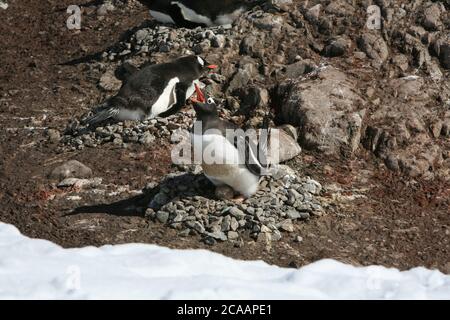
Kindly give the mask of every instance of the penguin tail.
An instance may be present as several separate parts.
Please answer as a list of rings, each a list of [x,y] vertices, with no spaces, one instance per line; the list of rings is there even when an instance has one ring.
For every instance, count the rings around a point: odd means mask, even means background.
[[[260,129],[260,133],[258,141],[259,158],[258,159],[262,168],[266,169],[270,168],[271,164],[269,160],[269,149],[271,134],[269,126],[270,122],[270,115],[271,114],[267,113],[263,121],[262,127]]]
[[[116,118],[119,112],[119,109],[115,107],[108,107],[106,108],[102,108],[94,113],[94,114],[85,118],[81,120],[81,124],[90,126],[91,127],[98,125],[98,124],[108,120]]]

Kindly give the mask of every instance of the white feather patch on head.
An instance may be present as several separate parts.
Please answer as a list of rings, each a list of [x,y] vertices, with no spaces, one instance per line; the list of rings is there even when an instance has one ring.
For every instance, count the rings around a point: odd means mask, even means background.
[[[200,65],[203,66],[205,65],[205,63],[203,59],[201,57],[197,56],[197,59]]]

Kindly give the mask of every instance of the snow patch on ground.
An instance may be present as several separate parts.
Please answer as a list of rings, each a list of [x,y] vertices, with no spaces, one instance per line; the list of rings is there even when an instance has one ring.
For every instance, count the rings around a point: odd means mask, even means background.
[[[439,272],[421,268],[417,268],[403,272],[378,266],[364,267],[356,267],[331,260],[323,260],[304,267],[298,270],[281,268],[258,261],[248,262],[238,261],[204,250],[173,250],[153,245],[133,244],[73,249],[64,249],[48,241],[31,239],[24,236],[13,226],[0,223],[0,299],[210,299],[407,299],[450,299],[450,277]]]

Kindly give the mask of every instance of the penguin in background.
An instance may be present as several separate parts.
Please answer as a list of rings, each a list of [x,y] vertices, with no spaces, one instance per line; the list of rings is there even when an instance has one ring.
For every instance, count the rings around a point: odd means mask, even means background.
[[[269,143],[270,135],[268,128],[268,118],[265,120],[264,127],[266,134],[260,136],[258,141],[256,142],[246,136],[244,132],[236,125],[220,118],[214,98],[205,98],[201,90],[196,86],[197,98],[191,98],[197,117],[196,121],[191,132],[191,142],[194,148],[201,148],[202,156],[202,168],[205,175],[216,187],[227,185],[240,195],[235,200],[241,201],[254,195],[257,191],[259,186],[260,178],[265,175],[270,166],[267,155],[267,147]],[[206,158],[208,154],[214,154],[214,161],[210,161]]]
[[[195,84],[199,84],[199,79],[206,74],[209,70],[216,69],[218,66],[208,64],[204,59],[199,56],[186,56],[177,59],[171,62],[146,66],[142,69],[132,73],[122,86],[117,95],[112,98],[98,108],[93,115],[82,120],[82,124],[86,124],[91,127],[107,120],[121,121],[130,120],[137,120],[141,121],[157,117],[166,117],[176,113],[184,106],[186,102],[195,92]]]
[[[151,16],[161,23],[170,23],[175,24],[180,27],[192,28],[201,27],[208,27],[231,24],[244,12],[247,11],[257,4],[267,2],[263,0],[252,1],[250,0],[164,0],[138,0],[143,4],[149,8]]]

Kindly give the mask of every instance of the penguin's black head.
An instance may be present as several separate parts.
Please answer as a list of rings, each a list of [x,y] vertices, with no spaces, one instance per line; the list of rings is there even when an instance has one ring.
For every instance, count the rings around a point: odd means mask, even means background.
[[[218,66],[213,64],[208,63],[205,59],[199,56],[187,56],[189,57],[185,57],[185,58],[189,64],[194,70],[197,74],[198,75],[202,75],[211,70],[218,68]]]
[[[210,117],[214,117],[218,116],[217,104],[213,98],[209,97],[206,98],[200,88],[196,85],[197,98],[195,98],[191,99],[193,103],[195,112],[196,112],[198,118]]]
[[[213,98],[209,97],[206,102],[194,101],[193,100],[194,105],[194,109],[196,112],[199,118],[201,118],[207,116],[216,116],[218,115],[216,102],[215,102]]]

